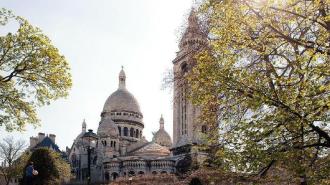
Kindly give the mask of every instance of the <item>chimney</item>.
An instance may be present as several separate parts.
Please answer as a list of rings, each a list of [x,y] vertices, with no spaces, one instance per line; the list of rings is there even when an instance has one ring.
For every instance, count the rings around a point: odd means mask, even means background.
[[[39,132],[38,135],[38,143],[40,143],[45,137],[45,133],[43,133]]]
[[[32,148],[37,145],[38,139],[39,138],[34,137],[30,137],[30,144],[29,148]]]
[[[49,134],[49,138],[51,139],[54,144],[55,144],[55,140],[56,136],[55,134]]]

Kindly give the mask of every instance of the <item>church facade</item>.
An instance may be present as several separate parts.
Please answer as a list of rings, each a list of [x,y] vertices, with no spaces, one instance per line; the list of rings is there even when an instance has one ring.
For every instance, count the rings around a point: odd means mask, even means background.
[[[188,88],[184,77],[194,64],[193,55],[199,49],[207,44],[206,36],[200,29],[196,13],[192,10],[188,19],[188,26],[182,38],[179,46],[180,50],[173,62],[174,70],[174,78],[180,80],[175,80],[174,84],[173,125],[173,143],[170,136],[164,128],[164,119],[161,115],[159,122],[159,129],[154,135],[152,141],[147,141],[143,135],[144,124],[143,119],[143,115],[140,109],[138,101],[135,98],[128,90],[126,86],[126,75],[123,69],[120,71],[118,80],[119,82],[118,89],[109,96],[105,103],[101,113],[101,117],[97,131],[98,139],[91,155],[91,180],[95,182],[108,182],[122,176],[132,176],[150,174],[158,174],[162,173],[171,174],[179,172],[189,167],[193,158],[199,158],[206,155],[193,148],[201,142],[200,133],[207,131],[207,126],[199,125],[198,120],[199,109],[190,103],[186,95]],[[69,159],[72,169],[77,181],[85,181],[88,175],[87,158],[87,150],[83,148],[83,143],[81,138],[86,132],[86,122],[82,122],[82,131],[76,138],[73,143],[69,153]]]

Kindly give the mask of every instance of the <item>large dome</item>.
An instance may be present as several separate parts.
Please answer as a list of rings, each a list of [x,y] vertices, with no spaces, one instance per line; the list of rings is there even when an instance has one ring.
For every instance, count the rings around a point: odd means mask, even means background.
[[[137,101],[133,95],[126,89],[126,76],[124,70],[122,69],[119,74],[119,86],[118,90],[117,90],[109,96],[105,103],[103,108],[103,112],[121,112],[121,111],[138,113],[138,114],[142,115],[140,109],[139,105]]]
[[[128,91],[125,89],[118,89],[118,90],[111,94],[106,101],[104,105],[103,112],[113,112],[124,111],[133,112],[141,114],[140,108],[138,103],[134,96]]]

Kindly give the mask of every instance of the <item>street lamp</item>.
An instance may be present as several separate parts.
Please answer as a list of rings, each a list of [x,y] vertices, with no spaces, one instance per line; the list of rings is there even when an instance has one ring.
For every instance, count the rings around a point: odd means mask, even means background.
[[[92,149],[94,146],[98,138],[98,137],[95,133],[94,134],[92,129],[89,129],[82,137],[82,141],[83,147],[87,149],[88,159],[88,171],[87,184],[89,185],[91,181],[91,153]]]

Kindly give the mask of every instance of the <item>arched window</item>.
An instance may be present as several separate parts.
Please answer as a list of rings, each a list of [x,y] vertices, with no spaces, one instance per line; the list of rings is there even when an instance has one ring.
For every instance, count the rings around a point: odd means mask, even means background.
[[[155,175],[158,173],[155,171],[153,171],[152,174]]]
[[[116,177],[117,179],[119,175],[117,174],[119,173],[114,172],[113,174],[112,172],[112,180],[116,180]]]
[[[111,141],[110,147],[113,147],[113,141]]]
[[[201,128],[202,133],[207,133],[207,126],[205,125],[204,124]]]
[[[124,136],[128,136],[128,128],[126,127],[124,127]]]
[[[135,176],[135,172],[133,171],[129,171],[128,175],[131,176]]]
[[[113,147],[116,148],[116,142],[114,140]]]
[[[96,155],[93,159],[93,164],[96,165],[97,161],[97,157]]]
[[[144,175],[144,172],[143,171],[139,171],[138,174],[140,175]]]
[[[195,177],[194,179],[193,177],[189,184],[190,185],[203,185],[199,178]]]
[[[131,128],[130,131],[130,136],[133,137],[134,137],[134,128]]]
[[[119,136],[121,136],[121,127],[118,126]]]
[[[135,134],[136,132],[136,138],[139,138],[139,130],[137,128]]]
[[[183,64],[182,62],[181,69],[181,70],[183,74],[187,72],[188,70],[188,66],[186,62],[184,62]]]

